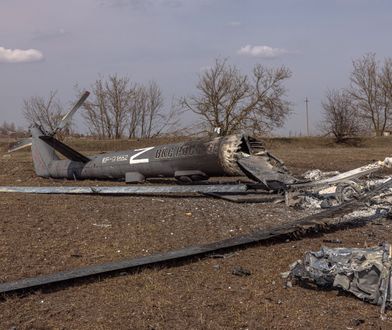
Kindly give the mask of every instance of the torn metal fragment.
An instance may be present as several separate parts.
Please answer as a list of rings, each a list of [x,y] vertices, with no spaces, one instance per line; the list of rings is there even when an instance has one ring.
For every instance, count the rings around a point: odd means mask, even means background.
[[[361,299],[370,303],[386,307],[392,307],[391,290],[390,279],[391,281],[391,246],[385,243],[384,245],[368,248],[334,248],[322,247],[320,251],[314,252],[307,252],[302,260],[299,260],[290,266],[290,271],[281,275],[287,278],[289,282],[312,284],[325,288],[335,288],[349,292]]]
[[[295,178],[290,175],[282,163],[275,161],[275,165],[271,162],[270,158],[266,158],[258,155],[249,155],[251,156],[244,157],[238,160],[238,164],[243,172],[250,178],[258,182],[263,183],[266,187],[270,187],[274,190],[284,189],[288,185],[296,182]]]

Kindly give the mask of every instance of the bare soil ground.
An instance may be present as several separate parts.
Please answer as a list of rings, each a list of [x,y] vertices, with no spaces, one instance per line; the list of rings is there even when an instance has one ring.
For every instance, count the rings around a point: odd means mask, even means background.
[[[386,240],[392,242],[391,220],[386,219],[364,226],[348,228],[295,241],[275,241],[236,251],[225,258],[206,258],[159,268],[144,269],[135,273],[37,291],[25,296],[4,296],[0,301],[0,329],[351,329],[392,329],[392,310],[387,314],[388,318],[382,322],[379,316],[379,308],[335,291],[311,290],[299,287],[285,288],[280,273],[288,270],[289,265],[309,250],[317,250],[322,246],[359,246],[374,245]],[[226,201],[201,197],[197,198],[78,196],[1,194],[0,202],[0,282],[4,282],[78,267],[150,254],[218,240],[247,233],[257,228],[265,228],[292,221],[307,213],[278,204],[236,204]],[[308,169],[347,170],[392,155],[392,137],[359,141],[359,146],[337,145],[326,139],[281,139],[267,140],[271,150],[284,160],[294,173],[298,174]],[[0,141],[0,185],[75,185],[75,182],[35,178],[29,152],[21,151],[11,155],[6,154],[7,141]],[[70,140],[71,145],[88,154],[105,151],[158,143],[167,141],[138,141],[102,142],[83,140]],[[249,270],[251,276],[241,277],[232,274],[233,269],[239,266]],[[323,239],[342,239],[341,245],[324,243]],[[104,182],[83,181],[83,185],[108,185]]]

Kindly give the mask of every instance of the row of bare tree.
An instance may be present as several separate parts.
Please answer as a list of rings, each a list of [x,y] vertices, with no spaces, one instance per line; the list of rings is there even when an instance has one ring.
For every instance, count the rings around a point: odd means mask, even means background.
[[[272,69],[259,65],[255,66],[251,75],[242,74],[237,67],[228,64],[227,60],[216,60],[212,67],[202,72],[196,87],[197,91],[196,95],[181,98],[176,104],[171,106],[172,110],[164,111],[164,101],[161,90],[155,81],[144,85],[131,82],[129,78],[111,74],[107,79],[101,78],[97,79],[91,87],[91,96],[84,104],[82,114],[85,124],[91,135],[101,138],[117,139],[122,137],[137,138],[148,138],[157,135],[174,127],[179,128],[180,115],[186,111],[194,112],[199,119],[199,123],[191,126],[202,127],[204,132],[211,133],[218,127],[223,135],[243,130],[260,133],[264,133],[282,125],[290,112],[290,104],[285,98],[286,89],[283,84],[291,75],[290,69],[283,67]],[[24,115],[29,124],[38,124],[50,132],[58,125],[64,110],[57,98],[56,93],[52,91],[46,99],[42,97],[32,97],[24,101]]]
[[[171,111],[165,111],[162,93],[156,82],[151,82],[146,85],[131,82],[129,78],[112,75],[106,79],[98,78],[92,86],[92,96],[84,105],[83,117],[90,134],[102,138],[148,138],[159,134],[174,126],[178,129],[180,120],[179,115],[185,111],[194,112],[199,120],[197,127],[201,127],[204,132],[211,133],[218,127],[222,136],[239,131],[247,131],[253,133],[265,133],[283,125],[291,111],[291,105],[286,99],[285,81],[291,77],[291,71],[287,67],[269,68],[257,64],[250,75],[243,74],[238,68],[223,60],[217,59],[213,66],[203,71],[196,86],[197,93],[191,96],[181,98]],[[368,54],[354,61],[348,88],[328,91],[325,99],[322,103],[324,116],[321,126],[324,131],[334,135],[338,141],[372,130],[376,135],[381,135],[392,126],[392,58],[387,58],[382,62],[378,61],[375,54]],[[56,92],[51,91],[47,99],[40,97],[32,97],[24,101],[24,115],[29,124],[37,124],[50,131],[57,127],[64,111],[56,96]]]
[[[334,135],[337,141],[341,141],[348,137],[357,135],[372,131],[378,136],[383,135],[386,130],[391,128],[392,122],[392,58],[387,58],[382,62],[378,61],[375,54],[366,54],[363,57],[353,61],[353,66],[350,78],[350,83],[349,87],[341,90],[332,90],[328,91],[325,99],[322,104],[323,108],[324,118],[321,126],[326,133],[330,133]]]
[[[14,122],[8,122],[4,121],[0,126],[0,136],[8,136],[16,137],[23,136],[27,133],[21,127],[17,127]]]
[[[105,81],[102,79],[97,79],[92,87],[92,92],[93,96],[91,100],[85,102],[83,115],[86,124],[91,134],[101,138],[110,138],[117,139],[126,136],[130,138],[149,138],[158,135],[166,128],[175,124],[178,119],[174,110],[165,113],[163,110],[164,102],[161,90],[156,82],[151,82],[146,85],[131,83],[129,78],[112,75]]]
[[[129,78],[116,75],[109,76],[106,80],[102,78],[97,79],[91,87],[92,88],[90,100],[84,102],[82,114],[86,126],[90,134],[99,138],[117,139],[126,136],[130,138],[148,138],[158,134],[167,127],[174,124],[176,120],[174,111],[163,113],[163,99],[161,90],[155,82],[151,82],[146,86],[130,82]],[[57,92],[51,91],[47,98],[37,96],[24,100],[23,110],[25,118],[29,124],[35,124],[43,127],[46,131],[51,132],[58,126],[65,111],[63,106],[57,98]],[[70,133],[72,123],[66,127],[65,134]]]

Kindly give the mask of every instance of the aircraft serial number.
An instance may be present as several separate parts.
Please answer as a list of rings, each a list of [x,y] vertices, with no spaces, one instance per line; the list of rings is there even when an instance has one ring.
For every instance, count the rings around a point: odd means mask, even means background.
[[[102,159],[102,163],[104,164],[108,162],[116,162],[127,161],[128,159],[128,155],[120,155],[118,156],[111,156],[103,157]]]

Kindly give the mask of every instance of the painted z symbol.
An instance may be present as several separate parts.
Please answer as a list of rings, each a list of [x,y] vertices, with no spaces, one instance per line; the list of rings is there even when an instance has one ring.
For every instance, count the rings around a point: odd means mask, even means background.
[[[135,158],[148,151],[156,147],[148,147],[146,148],[136,149],[133,151],[138,151],[138,152],[130,157],[129,164],[133,164],[148,163],[149,161],[149,159],[148,158],[136,159]]]

